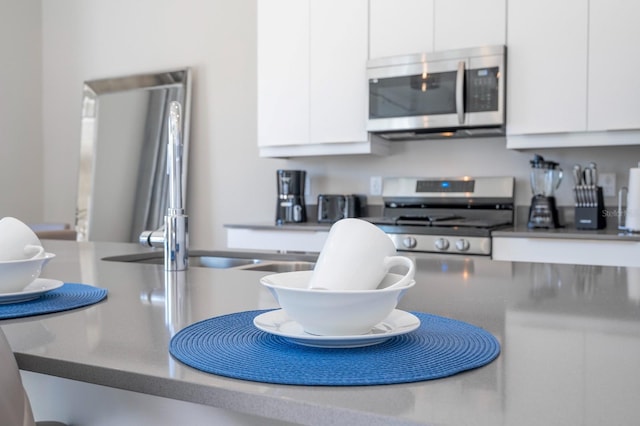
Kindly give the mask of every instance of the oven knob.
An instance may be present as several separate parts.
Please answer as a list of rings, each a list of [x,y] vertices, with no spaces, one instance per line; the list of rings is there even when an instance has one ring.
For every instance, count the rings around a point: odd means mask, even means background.
[[[457,250],[460,251],[465,252],[463,251],[468,251],[470,247],[470,243],[466,240],[464,239],[460,239],[456,241],[455,245]]]
[[[443,238],[440,238],[435,241],[435,249],[443,251],[448,250],[449,246],[449,242],[448,240]]]
[[[416,247],[417,246],[417,242],[416,238],[410,236],[406,236],[408,237],[403,238],[402,243],[405,248],[412,249]]]

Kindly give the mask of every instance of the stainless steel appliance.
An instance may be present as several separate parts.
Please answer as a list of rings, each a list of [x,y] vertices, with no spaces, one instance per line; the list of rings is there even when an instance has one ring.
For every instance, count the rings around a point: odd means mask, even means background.
[[[512,226],[514,217],[514,177],[474,177],[465,176],[453,178],[431,178],[409,177],[385,178],[383,182],[383,215],[379,217],[370,217],[362,218],[377,225],[391,237],[398,250],[409,251],[481,255],[491,255],[491,230]]]
[[[345,195],[337,194],[320,194],[318,197],[318,217],[317,219],[319,223],[333,223],[343,218],[356,217],[362,216],[366,206],[366,195],[361,195],[349,194]]]
[[[277,170],[277,182],[278,194],[276,212],[276,224],[291,223],[298,223],[307,221],[304,191],[305,190],[306,172],[302,170]]]
[[[530,205],[528,228],[556,228],[560,227],[558,213],[555,201],[555,192],[562,181],[563,173],[557,162],[547,161],[540,155],[536,155],[530,162],[532,168],[530,174],[530,180],[533,197]]]
[[[387,139],[398,140],[432,137],[447,137],[492,136],[505,134],[506,90],[506,46],[487,46],[474,48],[373,59],[368,61],[367,68],[369,91],[369,114],[367,130]]]

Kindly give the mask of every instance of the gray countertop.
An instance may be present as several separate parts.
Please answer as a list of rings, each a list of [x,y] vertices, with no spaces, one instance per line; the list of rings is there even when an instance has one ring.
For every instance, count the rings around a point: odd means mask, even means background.
[[[523,224],[492,231],[492,237],[509,238],[540,238],[563,239],[581,239],[598,240],[621,241],[640,241],[640,233],[629,233],[618,230],[616,226],[611,225],[604,229],[598,230],[592,230],[576,229],[573,223],[569,223],[562,227],[554,229],[539,228],[529,229],[525,223]],[[255,223],[233,224],[225,224],[226,228],[235,228],[256,230],[306,232],[328,232],[332,224],[312,222],[277,225],[271,222],[253,222]]]
[[[484,367],[443,379],[399,385],[355,387],[311,387],[276,385],[237,380],[199,372],[174,360],[168,353],[168,342],[175,332],[196,321],[233,312],[278,307],[268,291],[257,282],[265,272],[199,268],[193,267],[187,271],[176,302],[165,301],[165,274],[161,265],[104,262],[103,257],[145,251],[134,244],[45,241],[46,249],[58,255],[44,270],[43,277],[104,287],[110,291],[107,300],[87,308],[62,313],[0,322],[23,370],[218,407],[274,419],[305,424],[477,424],[481,425],[572,424],[635,424],[640,393],[640,269],[500,262],[483,257],[466,257],[451,255],[416,255],[417,283],[400,303],[400,309],[432,313],[472,323],[493,333],[503,346],[499,358]]]

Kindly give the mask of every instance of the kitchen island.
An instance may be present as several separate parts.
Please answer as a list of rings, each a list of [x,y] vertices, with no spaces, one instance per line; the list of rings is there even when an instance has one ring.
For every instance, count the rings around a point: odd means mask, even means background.
[[[268,291],[259,284],[259,278],[270,272],[192,267],[176,281],[167,277],[161,265],[104,261],[103,257],[147,251],[134,244],[44,241],[46,250],[58,256],[45,267],[43,277],[107,288],[108,298],[97,304],[72,311],[0,322],[15,352],[38,419],[52,418],[74,424],[110,425],[115,424],[308,424],[383,425],[394,424],[563,425],[636,424],[640,385],[640,268],[493,261],[486,257],[416,254],[417,283],[399,304],[400,309],[430,313],[471,323],[491,332],[501,344],[501,355],[487,366],[441,379],[398,385],[342,387],[275,385],[234,379],[204,373],[184,365],[170,356],[167,348],[172,335],[188,325],[207,318],[237,312],[278,307]]]

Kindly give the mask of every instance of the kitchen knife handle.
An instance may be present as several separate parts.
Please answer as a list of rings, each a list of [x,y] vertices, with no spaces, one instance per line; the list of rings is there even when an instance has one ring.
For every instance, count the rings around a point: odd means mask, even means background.
[[[464,124],[464,83],[465,65],[465,61],[459,61],[458,66],[456,80],[456,110],[458,117],[459,124]]]
[[[589,162],[589,168],[591,169],[592,179],[592,185],[598,186],[598,175],[597,166],[595,162],[591,162],[590,164]]]

